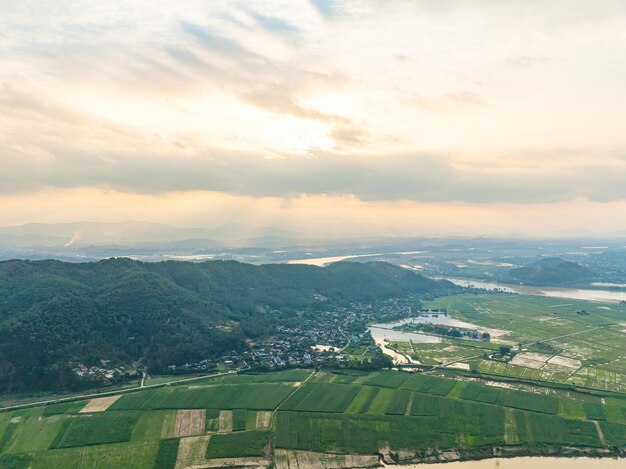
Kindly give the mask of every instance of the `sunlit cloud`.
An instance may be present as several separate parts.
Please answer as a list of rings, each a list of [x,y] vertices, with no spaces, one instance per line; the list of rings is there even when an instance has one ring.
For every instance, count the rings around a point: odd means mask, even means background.
[[[93,190],[92,194],[150,198],[196,197],[208,204],[206,196],[277,202],[264,206],[265,219],[279,213],[280,201],[330,198],[358,201],[361,220],[386,205],[400,223],[407,223],[397,204],[437,204],[469,223],[469,205],[490,214],[504,203],[526,208],[547,203],[541,212],[559,211],[559,204],[621,204],[626,198],[626,135],[623,131],[626,109],[621,100],[626,64],[626,5],[616,0],[594,4],[584,1],[439,2],[328,0],[297,1],[152,3],[143,1],[109,2],[95,8],[91,2],[74,0],[58,4],[29,0],[0,6],[0,193],[3,200],[54,191]],[[0,225],[15,219],[0,212]],[[497,230],[498,222],[484,224],[485,231]]]

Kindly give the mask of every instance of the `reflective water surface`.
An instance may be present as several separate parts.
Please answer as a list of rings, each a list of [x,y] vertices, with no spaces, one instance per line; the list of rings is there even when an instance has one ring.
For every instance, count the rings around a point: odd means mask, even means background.
[[[626,292],[622,291],[601,290],[548,287],[521,286],[515,285],[508,285],[474,280],[446,278],[451,282],[460,286],[480,288],[488,290],[497,290],[512,293],[516,293],[530,295],[546,296],[558,298],[583,300],[592,301],[618,302],[626,299]]]

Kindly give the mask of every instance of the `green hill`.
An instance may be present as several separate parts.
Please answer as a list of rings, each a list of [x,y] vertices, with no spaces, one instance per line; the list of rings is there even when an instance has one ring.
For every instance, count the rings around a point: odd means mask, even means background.
[[[337,263],[324,268],[312,266],[278,264],[257,266],[230,261],[144,263],[123,258],[116,258],[93,263],[65,263],[57,261],[0,261],[0,389],[5,391],[74,389],[90,385],[72,371],[70,363],[97,365],[102,358],[128,364],[141,360],[153,371],[163,370],[167,364],[181,364],[201,360],[212,354],[241,348],[246,338],[264,334],[268,327],[299,309],[314,309],[320,307],[320,297],[326,298],[324,305],[378,300],[409,295],[431,296],[451,288],[447,282],[438,282],[386,263]]]
[[[510,269],[503,274],[503,280],[507,282],[521,283],[529,285],[562,285],[588,281],[592,278],[594,274],[592,270],[579,264],[558,258],[546,258],[528,266]]]

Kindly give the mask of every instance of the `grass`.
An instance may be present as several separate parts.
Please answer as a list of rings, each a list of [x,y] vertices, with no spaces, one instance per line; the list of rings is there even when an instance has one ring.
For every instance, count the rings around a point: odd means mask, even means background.
[[[608,444],[614,447],[622,448],[626,447],[626,425],[610,422],[600,422],[600,426],[602,430],[605,439]]]
[[[389,371],[385,371],[375,374],[365,381],[364,384],[375,386],[379,386],[393,388],[399,388],[403,383],[409,379],[410,375],[406,373],[400,373]]]
[[[369,410],[372,403],[378,394],[380,389],[378,387],[368,386],[362,386],[357,394],[353,399],[348,407],[347,407],[345,412],[355,414],[365,413]]]
[[[498,401],[502,389],[500,389],[476,383],[470,382],[465,388],[461,395],[462,399],[494,404]]]
[[[233,423],[233,431],[241,431],[246,430],[247,420],[247,410],[243,409],[233,409],[233,415],[232,419]]]
[[[248,431],[236,433],[212,435],[208,444],[205,457],[208,459],[234,457],[260,457],[264,455],[264,446],[268,440],[268,433],[261,431]]]
[[[500,392],[497,402],[499,405],[526,410],[551,414],[556,414],[558,410],[558,402],[557,398],[543,394],[538,394],[507,389]]]
[[[167,409],[238,409],[269,410],[273,409],[293,391],[293,386],[289,384],[275,383],[249,383],[245,382],[240,384],[223,384],[200,386],[196,385],[186,386],[182,385],[147,391],[147,395],[141,392],[124,395],[111,406],[109,410],[144,410]]]
[[[412,397],[412,392],[405,390],[395,390],[394,396],[386,410],[384,414],[393,415],[404,415],[410,402]]]
[[[359,391],[359,387],[354,385],[322,383],[316,384],[306,383],[293,394],[285,403],[282,408],[286,410],[311,411],[322,412],[344,412],[349,404],[355,397]]]
[[[455,381],[447,379],[419,374],[415,374],[408,381],[403,384],[402,388],[405,389],[442,396],[447,396],[455,385]]]
[[[56,436],[50,445],[50,449],[94,445],[108,443],[112,443],[129,441],[132,433],[133,428],[137,421],[137,414],[109,414],[103,413],[77,417],[64,420],[62,426],[59,430]]]
[[[584,410],[585,414],[588,419],[597,420],[606,420],[607,418],[603,405],[599,403],[589,402],[584,402]]]
[[[160,469],[173,469],[175,468],[180,440],[179,438],[169,439],[161,440],[158,445],[158,450],[156,455],[154,467]]]
[[[76,468],[85,469],[89,468],[106,469],[132,468],[139,469],[167,468],[167,466],[154,465],[159,445],[157,441],[146,444],[131,444],[127,443],[58,449],[51,451],[31,453],[32,461],[29,467],[33,469],[66,468]]]

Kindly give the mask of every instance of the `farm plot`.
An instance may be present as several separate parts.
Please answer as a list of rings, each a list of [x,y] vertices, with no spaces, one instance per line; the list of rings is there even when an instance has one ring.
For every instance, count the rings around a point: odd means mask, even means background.
[[[199,435],[205,432],[206,412],[204,409],[194,409],[192,410],[178,410],[176,415],[175,428],[175,436],[179,437]]]
[[[520,366],[528,368],[538,369],[544,366],[547,361],[551,358],[551,355],[529,352],[524,352],[516,355],[510,363],[514,365]]]
[[[399,388],[403,383],[409,379],[410,375],[406,373],[400,373],[392,371],[383,371],[375,374],[365,381],[364,384],[372,386],[377,386],[393,388]]]
[[[330,468],[353,467],[363,468],[370,467],[378,467],[379,463],[377,455],[348,455],[319,453],[304,451],[291,451],[279,449],[275,451],[275,463],[277,469],[298,469],[303,468],[326,467]]]
[[[379,387],[369,386],[361,386],[358,392],[344,412],[351,413],[355,414],[364,413],[368,411],[372,403],[376,397],[380,389]]]
[[[139,392],[125,395],[110,407],[110,410],[135,409],[141,410],[164,409],[191,409],[195,408],[210,409],[236,409],[269,410],[273,409],[293,391],[293,386],[289,384],[260,382],[261,383],[228,384],[200,387],[177,386],[159,389],[142,396],[143,392]]]
[[[601,403],[589,402],[585,402],[583,406],[585,414],[588,419],[597,420],[606,420],[607,418],[604,407]]]
[[[427,375],[415,374],[407,382],[403,384],[402,389],[406,389],[414,391],[442,396],[446,396],[455,385],[455,381]]]
[[[232,412],[232,431],[242,431],[246,429],[247,419],[247,410],[243,409],[234,409]]]
[[[179,437],[171,439],[166,439],[159,441],[154,467],[156,468],[169,469],[174,469],[176,465],[180,441]]]
[[[211,435],[205,454],[205,459],[230,458],[259,457],[265,454],[265,446],[268,440],[268,436],[267,432],[259,431],[247,431],[234,433]]]
[[[168,427],[170,418],[175,425],[175,416],[174,411],[148,411],[140,413],[137,423],[134,425],[131,437],[131,442],[146,442],[161,439],[166,420],[168,420]],[[172,429],[168,428],[167,432],[163,437],[171,437],[174,431],[174,425],[172,425]]]
[[[66,448],[50,451],[30,453],[32,459],[26,466],[14,465],[0,466],[9,469],[15,469],[29,467],[33,469],[66,468],[89,469],[93,468],[104,469],[134,468],[141,469],[152,469],[156,467],[166,469],[174,469],[174,465],[169,466],[155,463],[159,445],[158,441],[145,444],[131,444],[125,443],[96,446]]]
[[[222,433],[227,432],[233,432],[233,411],[220,411],[219,416],[218,431]]]
[[[462,399],[494,404],[497,402],[501,392],[501,389],[488,386],[476,383],[468,383],[461,395]]]
[[[132,414],[120,413],[111,414],[103,413],[70,418],[64,421],[62,426],[55,438],[50,445],[50,449],[94,445],[98,444],[122,442],[129,441],[131,436],[132,430],[139,416],[135,413]]]
[[[255,426],[257,430],[264,430],[269,429],[271,421],[272,412],[264,411],[259,411],[256,415],[256,424]]]
[[[105,411],[122,396],[120,395],[111,396],[93,399],[86,404],[80,411],[80,413],[84,413],[101,412]]]
[[[558,410],[558,399],[554,397],[543,394],[538,394],[507,389],[504,389],[500,392],[497,404],[508,407],[550,414],[556,414]]]
[[[311,411],[324,412],[335,412],[339,413],[344,412],[347,407],[359,391],[359,387],[354,385],[336,384],[328,384],[324,383],[316,384],[307,383],[297,391],[283,404],[282,408],[286,410]]]
[[[475,379],[455,380],[431,374],[395,372],[369,374],[329,373],[319,370],[314,378],[298,388],[293,388],[294,380],[284,384],[293,392],[274,415],[272,409],[261,410],[233,407],[204,409],[199,407],[131,411],[116,409],[119,405],[142,405],[135,397],[143,395],[154,403],[180,398],[178,390],[136,392],[126,404],[121,397],[106,412],[80,413],[85,404],[54,409],[51,415],[44,415],[45,406],[0,413],[0,467],[20,468],[77,467],[101,468],[136,467],[142,469],[180,469],[191,466],[220,467],[227,465],[265,465],[273,445],[277,466],[315,461],[368,461],[379,452],[406,455],[430,449],[446,450],[497,447],[504,445],[539,448],[566,446],[603,447],[598,430],[602,431],[608,447],[626,448],[626,398],[600,391],[595,396],[570,389],[549,389],[550,395],[482,384]],[[235,382],[200,388],[182,387],[206,403],[201,392],[240,388]],[[361,384],[365,382],[377,383],[382,377],[400,387]],[[337,377],[351,376],[351,385],[327,381]],[[241,384],[265,386],[283,384],[261,382]]]
[[[196,466],[202,465],[205,461],[204,455],[211,436],[207,435],[181,438],[178,447],[175,469],[184,469]]]
[[[9,453],[16,453],[36,450],[39,451],[46,450],[63,426],[65,421],[71,417],[63,415],[54,415],[52,416],[31,416],[25,417],[18,422],[14,422],[15,417],[5,426],[5,430],[0,439],[0,450]]]
[[[386,410],[384,414],[391,415],[404,415],[409,405],[412,398],[412,392],[405,390],[395,390],[393,398]]]

